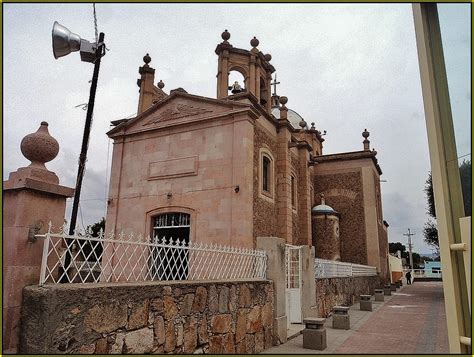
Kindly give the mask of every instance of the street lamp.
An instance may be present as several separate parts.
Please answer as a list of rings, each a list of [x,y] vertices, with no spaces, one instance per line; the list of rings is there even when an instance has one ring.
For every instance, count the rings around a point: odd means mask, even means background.
[[[69,235],[73,235],[75,230],[78,210],[86,159],[94,105],[101,59],[105,54],[104,33],[101,32],[97,43],[92,43],[80,37],[55,21],[53,25],[52,34],[52,40],[53,54],[56,59],[68,55],[69,53],[79,51],[81,57],[81,61],[85,62],[94,63],[94,68],[90,91],[89,99],[82,143],[81,152],[79,158],[79,164],[74,197],[69,230]],[[67,268],[70,262],[70,255],[66,253],[65,262],[65,267]],[[67,282],[67,273],[59,280],[62,282]]]

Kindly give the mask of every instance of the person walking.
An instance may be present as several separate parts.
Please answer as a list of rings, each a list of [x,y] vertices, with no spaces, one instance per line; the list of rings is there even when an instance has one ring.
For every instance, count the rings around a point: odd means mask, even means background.
[[[411,272],[409,269],[405,275],[407,282],[408,285],[411,285]]]

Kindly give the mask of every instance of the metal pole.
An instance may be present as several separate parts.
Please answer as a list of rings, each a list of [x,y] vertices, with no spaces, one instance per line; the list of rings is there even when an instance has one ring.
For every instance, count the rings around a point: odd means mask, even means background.
[[[74,197],[70,223],[69,232],[70,236],[74,234],[76,225],[81,191],[87,155],[89,136],[91,128],[94,105],[101,59],[104,46],[103,44],[104,40],[104,33],[100,33],[98,43],[100,44],[96,50],[96,57],[91,85],[88,105],[82,143],[81,152],[79,158],[79,164]],[[65,262],[66,270],[69,270],[70,258],[69,249],[66,251]],[[62,283],[68,280],[67,274],[65,274],[61,280]],[[72,243],[67,242],[68,249]]]

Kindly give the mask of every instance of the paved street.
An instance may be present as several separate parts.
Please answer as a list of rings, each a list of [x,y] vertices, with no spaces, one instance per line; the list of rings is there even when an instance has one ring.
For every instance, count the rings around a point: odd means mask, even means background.
[[[358,302],[350,308],[351,330],[338,330],[332,329],[332,319],[328,318],[325,325],[327,332],[328,347],[323,351],[315,351],[302,348],[302,334],[279,346],[273,347],[263,352],[270,354],[309,354],[320,353],[324,354],[333,353],[364,354],[372,353],[385,354],[418,354],[449,353],[442,282],[416,282],[412,285],[406,285],[392,293],[392,297],[385,297],[385,302],[381,303],[373,301],[373,312],[360,311]]]

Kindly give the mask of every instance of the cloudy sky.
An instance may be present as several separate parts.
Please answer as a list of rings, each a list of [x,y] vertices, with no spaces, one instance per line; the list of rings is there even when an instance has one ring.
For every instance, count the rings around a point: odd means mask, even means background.
[[[362,149],[362,132],[366,127],[370,132],[371,146],[376,149],[383,174],[382,188],[384,217],[390,225],[389,240],[407,243],[403,234],[409,228],[417,234],[413,237],[415,252],[430,253],[431,249],[422,242],[422,228],[427,219],[424,186],[430,165],[411,5],[355,4],[262,5],[192,4],[97,4],[98,30],[105,33],[105,41],[109,50],[102,61],[79,216],[78,222],[85,225],[96,222],[105,215],[112,145],[105,134],[111,120],[134,116],[138,102],[138,89],[136,82],[143,55],[149,53],[156,72],[155,79],[165,81],[165,91],[181,86],[193,94],[215,97],[217,58],[214,52],[224,28],[231,33],[230,43],[237,47],[251,49],[249,42],[254,35],[260,40],[259,50],[272,55],[280,83],[277,92],[289,98],[288,105],[321,130],[327,130],[324,154]],[[26,134],[36,131],[41,121],[48,121],[50,133],[60,142],[60,154],[46,166],[58,174],[63,185],[74,187],[86,112],[77,106],[88,101],[93,65],[81,62],[78,52],[55,61],[51,47],[51,28],[55,20],[89,40],[94,40],[92,4],[4,4],[3,31],[4,64],[3,179],[8,179],[8,173],[29,164],[19,150],[21,140]],[[470,5],[444,5],[439,7],[459,157],[470,153]],[[68,205],[67,220],[70,215],[71,198]]]

